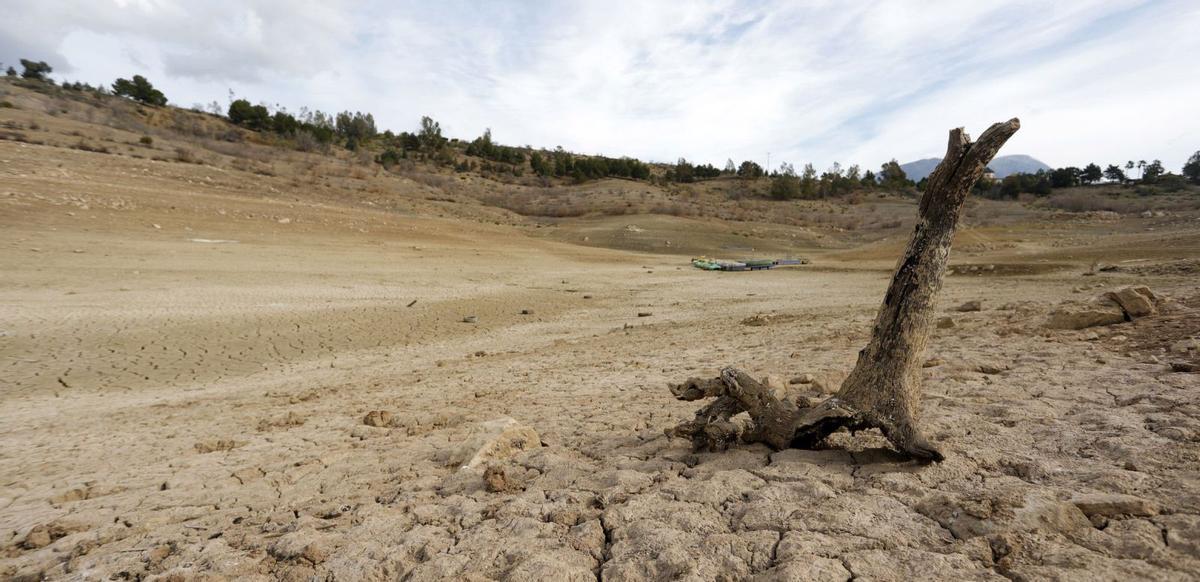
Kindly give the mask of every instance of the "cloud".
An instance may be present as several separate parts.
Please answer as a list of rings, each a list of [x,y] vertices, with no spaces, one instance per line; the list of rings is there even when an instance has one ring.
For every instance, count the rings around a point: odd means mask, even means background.
[[[100,82],[141,72],[181,105],[225,99],[228,88],[252,100],[287,106],[371,111],[384,128],[411,129],[422,114],[434,116],[452,136],[471,137],[490,126],[500,141],[666,161],[679,157],[722,165],[726,158],[780,161],[877,165],[893,157],[903,160],[940,155],[947,128],[961,125],[978,134],[988,123],[1020,115],[1024,127],[1005,151],[1032,154],[1056,165],[1158,158],[1174,169],[1200,144],[1200,117],[1188,108],[1200,99],[1192,56],[1200,53],[1200,12],[1187,0],[976,1],[809,2],[716,0],[682,3],[620,1],[497,3],[484,2],[215,0],[210,2],[155,0],[76,3],[41,0],[9,0],[11,17],[0,21],[0,61],[28,57],[50,61],[64,77]]]

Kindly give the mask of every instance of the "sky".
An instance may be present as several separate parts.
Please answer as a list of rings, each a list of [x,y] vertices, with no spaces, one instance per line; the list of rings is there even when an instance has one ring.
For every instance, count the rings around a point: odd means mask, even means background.
[[[24,58],[49,62],[56,78],[108,84],[118,77],[146,75],[175,105],[228,104],[231,95],[279,107],[372,112],[381,130],[413,131],[424,114],[439,120],[446,136],[472,139],[490,127],[497,142],[667,162],[681,157],[722,167],[727,159],[826,167],[835,161],[874,169],[893,157],[902,162],[943,155],[948,129],[962,126],[975,136],[992,123],[1019,116],[1023,127],[1001,154],[1030,154],[1055,167],[1159,159],[1175,173],[1200,145],[1200,0],[749,1],[733,0],[474,1],[376,0],[0,0],[0,61],[6,66]]]

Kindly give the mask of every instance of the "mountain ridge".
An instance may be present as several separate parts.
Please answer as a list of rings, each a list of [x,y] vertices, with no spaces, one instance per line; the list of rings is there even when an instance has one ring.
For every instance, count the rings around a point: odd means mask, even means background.
[[[1024,154],[1014,154],[995,157],[989,166],[999,179],[1013,174],[1024,173],[1032,174],[1040,170],[1048,171],[1052,169],[1049,165],[1031,156]],[[909,180],[919,181],[930,174],[941,160],[937,158],[927,158],[900,164]]]

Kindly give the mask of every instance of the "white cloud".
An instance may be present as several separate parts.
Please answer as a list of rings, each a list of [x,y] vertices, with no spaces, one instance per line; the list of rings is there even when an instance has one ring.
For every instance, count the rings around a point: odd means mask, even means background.
[[[455,2],[338,2],[127,0],[106,3],[11,0],[0,26],[0,60],[14,63],[19,56],[48,60],[67,78],[97,82],[141,72],[181,105],[225,99],[227,88],[253,100],[298,107],[371,111],[385,128],[408,129],[425,113],[439,119],[451,135],[470,138],[490,126],[500,141],[668,161],[680,156],[721,165],[726,158],[805,162],[824,167],[836,160],[873,167],[893,157],[903,160],[940,155],[947,128],[963,125],[976,134],[991,122],[1020,115],[1024,127],[1005,151],[1031,154],[1057,165],[1159,158],[1174,170],[1200,145],[1200,117],[1190,110],[1200,99],[1200,84],[1192,64],[1200,49],[1200,12],[1187,0],[976,1],[807,2],[714,0],[684,3],[618,1],[521,3]]]

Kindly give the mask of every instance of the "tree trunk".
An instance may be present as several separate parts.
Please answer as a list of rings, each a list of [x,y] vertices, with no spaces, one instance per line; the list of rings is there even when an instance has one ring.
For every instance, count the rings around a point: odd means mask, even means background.
[[[736,442],[762,442],[776,448],[814,446],[839,427],[857,430],[878,427],[897,449],[917,459],[941,461],[944,455],[923,436],[918,426],[921,392],[920,372],[937,296],[943,281],[952,240],[966,196],[1003,144],[1020,128],[1016,118],[992,125],[973,144],[961,127],[950,131],[947,153],[929,178],[927,188],[919,204],[918,221],[879,310],[868,345],[860,351],[855,367],[835,395],[811,408],[780,399],[770,388],[735,368],[725,368],[718,379],[692,379],[670,387],[675,397],[684,401],[716,396],[715,401],[699,411],[695,419],[668,431],[669,435],[691,438],[697,447],[721,450]],[[741,426],[731,418],[744,410],[749,413],[751,426]]]

